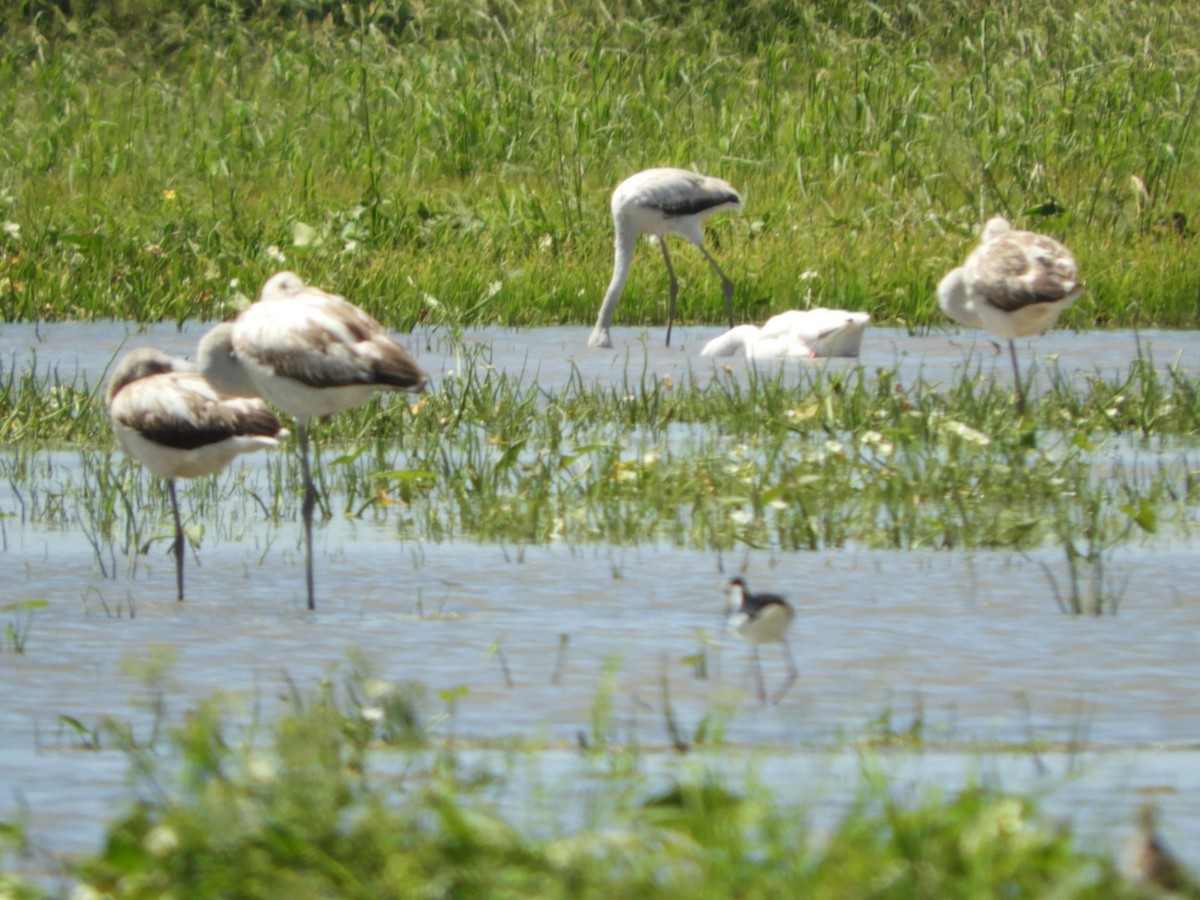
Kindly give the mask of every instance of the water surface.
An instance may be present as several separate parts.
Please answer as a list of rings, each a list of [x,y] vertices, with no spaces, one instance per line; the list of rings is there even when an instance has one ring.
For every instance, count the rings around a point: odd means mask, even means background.
[[[22,521],[12,492],[0,491],[0,606],[38,598],[46,608],[0,613],[0,627],[29,628],[23,653],[0,652],[4,689],[0,713],[0,817],[27,808],[35,844],[54,853],[90,852],[117,802],[127,797],[124,757],[110,747],[88,751],[61,715],[95,728],[107,717],[149,734],[152,699],[161,693],[170,723],[217,689],[267,714],[298,684],[303,691],[348,671],[351,651],[360,651],[381,679],[426,683],[431,714],[445,709],[438,692],[466,688],[453,721],[441,724],[465,742],[508,736],[543,739],[547,775],[573,785],[582,759],[571,749],[591,728],[591,706],[607,671],[614,671],[614,739],[639,741],[653,770],[674,767],[664,720],[665,691],[686,734],[714,709],[732,709],[727,753],[703,755],[702,764],[749,766],[801,800],[819,796],[834,810],[853,793],[859,745],[900,747],[899,735],[917,735],[924,751],[883,750],[884,767],[903,785],[958,784],[982,772],[1012,789],[1046,791],[1051,812],[1071,818],[1084,835],[1115,846],[1127,831],[1131,810],[1150,792],[1161,799],[1170,833],[1188,850],[1200,840],[1200,814],[1190,802],[1200,777],[1200,715],[1191,695],[1200,678],[1195,548],[1181,536],[1125,547],[1106,560],[1104,588],[1120,600],[1118,616],[1072,617],[1059,612],[1052,584],[1065,591],[1069,579],[1061,549],[1028,553],[870,552],[858,549],[797,553],[706,553],[661,546],[523,547],[410,541],[390,522],[333,520],[316,531],[317,612],[305,612],[299,526],[251,521],[240,541],[214,527],[188,562],[188,601],[173,602],[174,564],[160,540],[132,567],[120,557],[102,573],[95,551],[77,524],[48,528]],[[706,360],[697,351],[716,329],[679,328],[677,347],[662,348],[662,330],[615,329],[615,351],[586,350],[586,329],[468,330],[465,341],[488,345],[495,369],[551,389],[577,377],[610,385],[747,368],[744,359]],[[116,352],[142,344],[190,357],[205,326],[134,328],[106,324],[0,325],[0,357],[6,365],[98,381]],[[763,708],[754,700],[747,648],[722,633],[723,581],[743,571],[753,587],[784,592],[799,609],[792,640],[802,678],[778,706]],[[986,339],[946,332],[913,337],[894,329],[870,329],[860,359],[779,364],[800,375],[808,365],[899,369],[899,380],[942,382],[973,372],[1010,381],[1009,360]],[[1054,333],[1020,344],[1023,363],[1077,378],[1121,375],[1140,349],[1161,366],[1196,368],[1200,335],[1189,332]],[[436,379],[458,370],[456,347],[444,334],[422,333],[401,338]],[[130,667],[166,652],[173,661],[152,685]],[[766,647],[762,656],[770,685],[784,676],[778,648]],[[1114,466],[1136,450],[1116,450]]]

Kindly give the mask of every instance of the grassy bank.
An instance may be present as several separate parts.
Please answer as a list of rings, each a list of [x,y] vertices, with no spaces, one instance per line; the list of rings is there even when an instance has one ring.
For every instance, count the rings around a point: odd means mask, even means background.
[[[755,0],[749,3],[381,2],[376,4],[67,2],[9,9],[0,39],[0,103],[8,126],[0,143],[0,302],[4,319],[118,317],[146,320],[226,317],[283,265],[352,297],[397,329],[417,322],[585,323],[593,317],[612,263],[608,194],[620,178],[646,165],[677,164],[724,175],[746,194],[747,214],[713,221],[708,238],[737,284],[737,317],[747,322],[808,301],[871,311],[878,321],[921,327],[940,322],[931,293],[938,276],[964,256],[983,217],[999,212],[1062,237],[1076,250],[1089,290],[1064,318],[1066,326],[1196,326],[1200,263],[1196,241],[1163,224],[1176,211],[1195,219],[1200,191],[1195,117],[1200,70],[1193,48],[1200,12],[1166,0],[988,4],[949,0],[867,6]],[[661,268],[645,248],[617,317],[623,323],[663,322],[666,298]],[[680,260],[685,319],[719,321],[719,290],[706,266],[686,250]]]

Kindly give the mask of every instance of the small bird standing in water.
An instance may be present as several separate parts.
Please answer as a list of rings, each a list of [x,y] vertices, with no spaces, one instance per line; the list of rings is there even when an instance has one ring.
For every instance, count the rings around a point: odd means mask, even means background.
[[[755,670],[759,700],[766,704],[767,698],[758,650],[758,644],[778,642],[782,645],[788,670],[787,678],[770,701],[777,704],[798,678],[798,671],[786,635],[794,618],[794,609],[781,595],[770,593],[751,594],[748,590],[745,580],[741,576],[732,578],[728,587],[729,606],[728,629],[750,642]]]

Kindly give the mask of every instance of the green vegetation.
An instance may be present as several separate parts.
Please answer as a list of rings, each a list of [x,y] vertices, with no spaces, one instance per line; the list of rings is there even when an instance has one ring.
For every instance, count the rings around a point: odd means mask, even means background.
[[[786,551],[855,545],[888,548],[1027,548],[1060,541],[1072,562],[1097,563],[1114,544],[1166,528],[1189,529],[1198,497],[1195,474],[1182,450],[1197,433],[1200,381],[1173,368],[1164,373],[1142,359],[1114,382],[1093,375],[1080,391],[1057,377],[1024,419],[1013,416],[1011,391],[974,377],[955,377],[950,384],[899,384],[892,371],[781,368],[689,378],[679,385],[645,376],[640,383],[598,386],[575,379],[557,390],[494,371],[484,350],[411,407],[399,400],[379,401],[321,424],[317,433],[327,461],[317,468],[325,516],[392,517],[405,537],[434,541],[462,538],[509,543],[665,543],[692,548],[771,547]],[[73,465],[40,450],[48,440],[109,445],[107,420],[88,385],[40,391],[36,377],[0,389],[19,449],[0,459],[0,476],[12,486],[21,520],[60,525],[81,523],[96,546],[101,565],[145,548],[169,513],[154,477],[112,451],[81,453]],[[293,452],[262,456],[264,465],[186,484],[188,517],[233,537],[251,521],[296,517],[299,501],[300,468]],[[70,419],[52,415],[60,405],[85,411]],[[1078,596],[1063,604],[1082,611]]]
[[[995,212],[1057,235],[1076,250],[1088,290],[1063,319],[1064,327],[1196,327],[1200,253],[1187,219],[1196,219],[1200,9],[1166,0],[832,2],[480,0],[25,0],[0,10],[0,320],[116,318],[146,321],[227,318],[251,299],[266,276],[283,266],[357,301],[392,328],[590,324],[612,263],[608,195],[619,179],[647,165],[678,164],[725,176],[746,194],[747,213],[710,222],[710,242],[736,284],[737,317],[745,322],[809,302],[871,311],[877,323],[940,328],[932,287],[969,250],[980,222]],[[1016,417],[1011,395],[968,368],[948,383],[900,383],[896,371],[853,368],[662,381],[648,374],[605,388],[575,380],[554,390],[490,369],[485,350],[411,408],[392,397],[317,426],[324,515],[392,518],[403,537],[515,542],[667,542],[691,548],[1025,548],[1057,543],[1070,562],[1070,582],[1052,586],[1064,612],[1112,613],[1121,598],[1103,580],[1105,555],[1122,540],[1192,527],[1197,476],[1183,454],[1200,432],[1200,378],[1134,358],[1124,375],[1074,384],[1043,370],[1038,401]],[[139,799],[109,825],[105,847],[77,870],[83,883],[115,896],[812,896],[1138,896],[1104,857],[1082,853],[1027,801],[974,787],[902,803],[868,775],[857,804],[820,836],[800,808],[708,773],[654,786],[635,752],[607,738],[604,691],[595,703],[588,763],[627,774],[534,826],[536,796],[516,815],[501,805],[504,760],[473,761],[429,730],[419,688],[385,689],[364,682],[295,701],[276,722],[245,727],[219,697],[190,715],[165,749],[64,717],[86,750],[114,740],[129,752]],[[0,474],[16,521],[82,529],[105,577],[159,540],[168,510],[156,479],[113,452],[99,386],[12,366],[0,375]],[[301,479],[292,453],[280,452],[186,487],[187,518],[223,538],[298,515]],[[617,324],[662,324],[667,293],[661,271],[645,250],[617,313]],[[679,253],[683,319],[717,323],[723,311],[708,266]],[[41,599],[5,605],[3,650],[21,654]],[[25,849],[21,825],[0,821],[0,856]],[[0,896],[34,897],[43,892],[0,871]]]
[[[649,775],[640,752],[616,744],[574,762],[572,787],[518,788],[527,798],[514,810],[504,753],[448,749],[430,729],[421,692],[368,679],[341,691],[328,686],[315,697],[298,697],[270,729],[246,728],[219,697],[198,708],[174,733],[168,748],[128,745],[138,800],[111,823],[101,852],[77,867],[77,876],[99,896],[384,897],[415,896],[561,897],[802,896],[809,897],[1144,896],[1121,878],[1110,858],[1077,850],[1068,831],[1041,817],[1029,801],[974,786],[901,801],[866,762],[858,801],[821,835],[803,808],[753,783],[735,787],[713,770],[670,778]],[[600,793],[586,787],[593,780],[606,785]]]
[[[690,3],[661,0],[614,2],[227,0],[176,4],[153,0],[35,0],[9,6],[0,21],[0,105],[7,125],[0,146],[0,314],[5,319],[116,317],[142,321],[226,317],[284,264],[366,306],[395,329],[426,319],[449,325],[589,323],[611,266],[608,194],[620,178],[648,165],[679,164],[726,176],[746,194],[747,212],[712,222],[710,237],[737,286],[737,319],[750,321],[806,301],[869,310],[880,323],[941,324],[931,293],[938,276],[964,256],[983,218],[997,212],[1056,234],[1076,250],[1089,289],[1064,318],[1066,327],[1195,326],[1200,257],[1196,241],[1174,232],[1172,213],[1195,217],[1199,192],[1195,112],[1200,93],[1199,10],[1167,0],[1066,0],[991,4],[968,0],[811,4],[786,0]],[[662,323],[666,296],[659,267],[643,260],[618,311],[618,323]],[[719,322],[720,305],[706,265],[682,261],[684,319]]]

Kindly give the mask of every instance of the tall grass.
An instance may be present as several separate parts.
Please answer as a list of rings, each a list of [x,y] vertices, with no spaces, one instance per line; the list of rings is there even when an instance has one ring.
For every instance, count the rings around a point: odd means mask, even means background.
[[[1089,555],[1159,529],[1190,529],[1199,492],[1186,449],[1200,428],[1200,386],[1192,376],[1137,358],[1125,373],[1072,385],[1055,373],[1026,418],[1013,416],[1011,393],[966,371],[942,384],[899,384],[893,372],[861,369],[761,370],[689,377],[676,385],[644,373],[618,385],[588,385],[577,377],[556,390],[493,369],[482,350],[411,407],[406,402],[376,402],[319,426],[321,510],[328,516],[395,520],[406,536],[433,541],[462,538],[524,543],[662,542],[704,550],[759,545],[784,550],[846,546],[902,548],[1030,548],[1071,535],[1090,535]],[[107,420],[91,388],[59,384],[19,373],[0,385],[0,442],[14,445],[0,460],[0,479],[13,499],[8,510],[22,521],[86,529],[105,571],[147,549],[169,520],[169,510],[154,477],[111,450]],[[217,539],[234,538],[249,526],[296,517],[301,495],[298,459],[285,447],[249,470],[236,466],[220,477],[189,482],[183,489],[190,520],[213,527]],[[87,448],[58,456],[42,452],[46,444]],[[53,415],[63,400],[81,413],[67,420]]]
[[[398,329],[431,315],[444,324],[585,322],[594,314],[610,263],[609,191],[620,178],[645,165],[678,164],[722,174],[745,191],[748,212],[711,223],[710,239],[737,283],[738,319],[749,320],[804,303],[800,273],[816,271],[816,302],[870,310],[878,320],[922,327],[939,321],[931,291],[939,275],[964,256],[982,219],[996,211],[1056,234],[1076,249],[1089,290],[1063,320],[1068,327],[1195,324],[1197,242],[1159,225],[1175,211],[1197,217],[1195,115],[1200,71],[1192,43],[1200,13],[1166,0],[990,4],[959,0],[887,4],[582,2],[193,2],[177,7],[154,1],[69,3],[10,8],[0,38],[0,108],[9,124],[0,143],[0,288],[4,318],[124,317],[143,320],[226,317],[272,271],[285,265],[353,297]],[[618,317],[630,323],[663,321],[662,275],[649,257],[636,270]],[[717,321],[716,287],[705,267],[682,261],[684,318]]]

